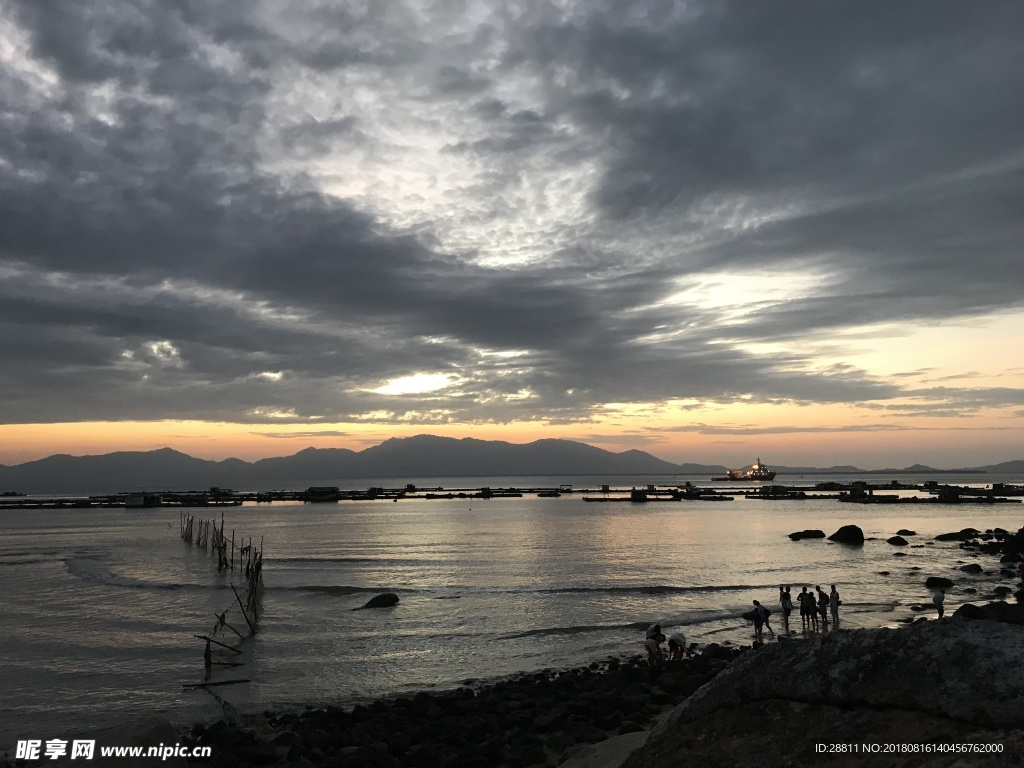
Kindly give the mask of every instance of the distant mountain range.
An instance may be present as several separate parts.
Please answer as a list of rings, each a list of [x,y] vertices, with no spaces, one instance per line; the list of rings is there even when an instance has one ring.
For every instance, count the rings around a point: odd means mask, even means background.
[[[216,461],[198,459],[168,448],[145,452],[119,452],[95,456],[57,455],[14,466],[0,466],[0,491],[11,490],[30,493],[83,491],[94,488],[146,489],[200,489],[211,486],[263,489],[268,482],[295,481],[340,482],[347,478],[410,478],[478,476],[706,474],[724,471],[722,467],[696,464],[672,464],[637,449],[614,453],[572,440],[547,439],[525,444],[419,435],[414,437],[390,439],[362,451],[308,448],[290,456],[264,459],[253,462],[231,459]]]
[[[673,464],[636,449],[616,453],[571,440],[545,439],[526,444],[420,435],[415,437],[390,439],[362,451],[308,448],[293,455],[248,462],[233,458],[220,461],[201,460],[169,448],[145,452],[119,452],[95,456],[57,455],[13,466],[0,466],[0,491],[35,493],[86,492],[92,489],[116,489],[187,490],[213,486],[264,490],[269,482],[298,481],[339,482],[347,478],[408,478],[480,476],[665,475],[712,475],[724,473],[724,466],[689,463]],[[944,471],[916,465],[902,469],[864,470],[852,466],[820,467],[772,467],[781,474],[915,473]],[[1024,460],[981,467],[945,471],[1012,473],[1024,472]]]

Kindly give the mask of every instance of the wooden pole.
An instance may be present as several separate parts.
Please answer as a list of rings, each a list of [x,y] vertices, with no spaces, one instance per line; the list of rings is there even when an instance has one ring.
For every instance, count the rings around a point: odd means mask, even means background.
[[[238,593],[233,584],[230,585],[235,595],[239,605],[242,612],[243,617],[248,625],[253,634],[255,634],[256,630],[245,611],[245,607],[242,603],[241,599]]]
[[[226,611],[221,614],[215,614],[219,621],[219,626],[225,626],[237,635],[240,639],[244,640],[246,638],[229,624],[226,621]]]

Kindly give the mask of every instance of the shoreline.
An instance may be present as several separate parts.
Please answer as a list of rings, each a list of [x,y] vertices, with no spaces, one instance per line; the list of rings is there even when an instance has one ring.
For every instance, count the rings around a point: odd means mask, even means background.
[[[151,717],[104,731],[104,737],[116,732],[119,738],[96,743],[153,745],[155,732],[165,744],[174,732],[180,745],[211,747],[212,756],[200,759],[173,758],[164,762],[170,766],[210,766],[214,768],[261,765],[348,766],[363,768],[538,768],[566,764],[576,768],[612,768],[635,760],[681,711],[700,706],[707,697],[744,697],[742,685],[715,685],[712,681],[724,672],[733,684],[737,668],[775,670],[780,653],[792,663],[814,666],[813,656],[831,647],[878,644],[880,638],[910,638],[923,632],[957,635],[1011,622],[1008,612],[1024,622],[1024,604],[1008,606],[1013,610],[989,612],[993,603],[940,620],[924,619],[899,627],[842,629],[758,645],[725,647],[712,642],[695,656],[650,666],[644,656],[612,657],[585,666],[524,672],[499,682],[468,680],[462,686],[443,691],[424,691],[349,707],[326,705],[250,714],[234,713],[211,723],[174,728]],[[12,754],[0,759],[0,768],[73,764],[65,760],[15,761]],[[149,765],[154,760],[99,759],[94,765]],[[733,723],[748,740],[764,726]]]
[[[256,764],[313,764],[387,766],[395,768],[418,766],[535,766],[558,765],[581,748],[616,736],[649,731],[662,716],[753,648],[709,645],[697,656],[650,666],[641,655],[623,659],[615,657],[574,668],[521,673],[502,682],[466,685],[442,692],[421,692],[348,708],[307,706],[302,710],[236,716],[233,723],[222,719],[210,725],[197,724],[181,733],[183,742],[211,745],[214,757],[194,763],[224,768]]]

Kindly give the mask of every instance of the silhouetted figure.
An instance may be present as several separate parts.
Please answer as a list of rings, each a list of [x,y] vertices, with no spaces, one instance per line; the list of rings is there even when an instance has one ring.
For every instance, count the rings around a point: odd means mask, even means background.
[[[754,617],[753,617],[755,632],[755,636],[758,643],[763,642],[762,635],[762,629],[765,625],[773,637],[774,633],[769,624],[770,611],[766,608],[757,600],[753,600],[754,610]]]
[[[789,617],[793,609],[793,604],[789,586],[784,587],[780,585],[780,595],[779,599],[781,608],[783,613],[784,631],[786,634],[790,634],[789,621]]]
[[[658,663],[664,659],[664,653],[661,647],[661,643],[665,641],[665,636],[662,634],[660,624],[652,624],[647,631],[645,641],[645,648],[647,651],[649,664],[653,665]]]
[[[816,609],[814,597],[805,585],[797,598],[800,604],[800,611],[803,629],[806,630],[812,627],[816,629]]]
[[[817,594],[817,599],[818,613],[820,616],[822,623],[822,631],[828,631],[828,619],[829,597],[820,587],[820,585],[816,585],[815,589]]]
[[[834,625],[836,628],[838,625],[838,609],[841,602],[840,597],[835,584],[832,584],[829,596],[829,603]]]
[[[668,638],[669,659],[674,660],[682,660],[686,654],[686,643],[685,636],[680,632],[676,632]]]
[[[945,594],[944,589],[940,589],[933,594],[933,602],[937,609],[939,620],[944,616],[944,600]]]

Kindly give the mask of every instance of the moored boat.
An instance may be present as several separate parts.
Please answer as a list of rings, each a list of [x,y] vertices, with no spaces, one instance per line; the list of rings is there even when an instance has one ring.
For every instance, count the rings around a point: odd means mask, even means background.
[[[727,470],[727,475],[724,477],[712,478],[713,481],[769,481],[775,478],[776,472],[772,471],[765,465],[758,458],[755,463],[743,469],[731,470]]]

